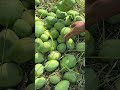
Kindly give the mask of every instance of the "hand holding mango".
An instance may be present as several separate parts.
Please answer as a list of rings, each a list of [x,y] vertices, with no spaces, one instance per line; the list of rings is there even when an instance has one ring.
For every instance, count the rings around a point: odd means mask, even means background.
[[[78,22],[74,22],[71,26],[71,30],[72,29],[66,36],[65,34],[65,37],[67,40],[74,35],[79,35],[81,33],[86,31],[85,28],[85,23],[82,21],[76,21]]]

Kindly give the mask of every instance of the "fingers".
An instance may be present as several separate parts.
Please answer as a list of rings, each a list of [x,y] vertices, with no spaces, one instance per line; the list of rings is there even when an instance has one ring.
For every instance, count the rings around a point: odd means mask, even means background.
[[[69,33],[65,35],[65,39],[67,40],[73,36],[73,34],[74,33],[70,32]]]
[[[76,23],[73,23],[71,26],[71,28],[74,28],[76,25]]]
[[[87,31],[83,29],[84,30],[79,30],[75,28],[74,28],[70,31],[72,32],[69,32],[66,36],[65,34],[65,39],[68,40],[70,38],[75,35],[79,35],[81,33]]]
[[[71,26],[71,28],[78,27],[83,27],[85,23],[86,22],[81,21],[78,21],[74,22]]]

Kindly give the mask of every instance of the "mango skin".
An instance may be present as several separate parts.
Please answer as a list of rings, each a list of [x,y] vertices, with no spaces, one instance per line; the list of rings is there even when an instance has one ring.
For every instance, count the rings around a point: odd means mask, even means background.
[[[62,0],[64,1],[60,1],[57,6],[59,10],[67,12],[68,11],[75,5],[76,1],[74,0]]]
[[[77,51],[81,51],[81,52],[85,51],[85,42],[79,42],[78,44],[77,42],[76,49]]]
[[[41,53],[35,53],[35,63],[42,63],[45,59],[43,54]]]
[[[76,59],[74,55],[68,54],[69,55],[65,55],[65,58],[64,56],[60,63],[62,69],[63,67],[65,70],[66,66],[68,68],[73,68],[76,64],[77,63]]]
[[[0,87],[2,88],[13,87],[17,85],[22,81],[23,77],[23,72],[21,68],[21,66],[20,68],[17,64],[11,63],[5,63],[1,65],[0,66]]]
[[[9,0],[0,0],[0,12],[1,10],[0,19],[0,25],[7,26],[12,26],[15,21],[19,18],[20,18],[22,14],[24,9],[19,3],[19,1],[15,0],[11,0],[9,3]]]
[[[52,77],[51,75],[49,79],[50,83],[55,84],[59,83],[61,79],[60,76],[56,75],[52,75]]]
[[[77,81],[77,77],[75,72],[69,72],[71,71],[67,72],[66,72],[63,77],[64,79],[74,83],[75,82]]]
[[[50,33],[53,39],[54,39],[58,38],[59,34],[59,33],[55,28],[51,28],[50,31]]]
[[[12,56],[13,49],[16,43],[19,39],[15,32],[12,30],[8,29],[6,30],[7,29],[3,30],[0,32],[0,62],[1,62],[3,54],[4,41],[6,41],[6,48],[4,50],[5,59],[4,62],[12,61],[10,59],[11,54]],[[6,39],[5,37],[6,34]]]
[[[57,39],[58,42],[60,43],[64,43],[65,42],[65,38],[61,35],[59,35]]]
[[[52,26],[59,20],[55,17],[51,16],[47,16],[45,19],[46,23]]]
[[[22,19],[24,20],[32,26],[30,27],[34,27],[35,24],[34,19],[35,18],[34,15],[34,10],[26,10],[28,11],[24,11],[22,15]]]
[[[28,23],[22,19],[19,19],[14,23],[13,28],[17,35],[21,38],[27,37],[32,34],[32,28],[29,23]]]
[[[35,80],[35,89],[40,89],[45,85],[47,81],[46,78],[42,77],[38,78]]]
[[[54,27],[59,31],[61,31],[63,27],[64,29],[65,25],[62,23],[58,22],[56,23],[55,23]]]
[[[118,15],[115,15],[108,19],[108,22],[111,24],[115,24],[120,23],[120,14],[116,14]]]
[[[63,37],[71,31],[71,28],[69,27],[64,27],[61,31],[60,33]]]
[[[42,18],[45,18],[48,14],[47,10],[43,9],[38,9],[37,11],[39,16]]]
[[[51,72],[55,70],[59,65],[59,62],[56,60],[48,60],[50,61],[46,62],[45,66],[45,70],[49,72]]]
[[[67,48],[70,50],[73,50],[75,48],[75,44],[73,40],[73,39],[70,38],[68,41],[66,41]]]
[[[12,60],[17,63],[24,63],[30,60],[34,57],[35,53],[34,54],[35,50],[35,49],[34,45],[35,47],[34,43],[34,39],[30,38],[23,38],[17,41],[13,50],[13,52],[11,56],[11,60]]]
[[[48,55],[48,60],[57,60],[61,57],[61,53],[57,51],[53,51],[49,53],[51,54]]]
[[[117,59],[120,59],[120,52],[119,47],[120,49],[119,45],[120,47],[120,40],[118,39],[112,39],[104,41],[101,48],[99,52],[99,56],[105,58],[104,61],[107,62],[112,62]]]
[[[35,90],[35,84],[33,83],[29,84],[25,89],[26,90]]]
[[[64,80],[60,81],[55,87],[55,90],[69,90],[69,88],[70,82],[66,80]]]
[[[44,66],[41,64],[36,64],[35,67],[35,76],[38,77],[39,77],[43,74],[44,70]]]
[[[44,53],[45,53],[51,50],[51,46],[49,42],[45,42],[38,47],[39,52]]]
[[[58,44],[57,49],[59,52],[64,53],[66,49],[66,44],[64,43],[60,43],[62,44]]]
[[[89,68],[85,68],[85,79],[87,80],[85,84],[86,88],[85,86],[85,90],[98,90],[98,80],[96,74],[93,69]],[[92,83],[91,84],[91,82],[92,82]]]
[[[44,26],[42,24],[41,26],[41,21],[36,21],[35,24],[35,35],[36,37],[40,37],[44,32],[46,30]]]

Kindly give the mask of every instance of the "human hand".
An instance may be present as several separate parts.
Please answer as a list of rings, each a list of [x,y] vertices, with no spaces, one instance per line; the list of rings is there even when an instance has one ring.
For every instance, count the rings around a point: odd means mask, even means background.
[[[86,31],[85,28],[85,23],[82,21],[76,21],[78,22],[74,22],[71,26],[71,31],[66,35],[65,36],[66,41],[67,40],[73,36],[75,35],[79,35],[81,32],[85,32]]]

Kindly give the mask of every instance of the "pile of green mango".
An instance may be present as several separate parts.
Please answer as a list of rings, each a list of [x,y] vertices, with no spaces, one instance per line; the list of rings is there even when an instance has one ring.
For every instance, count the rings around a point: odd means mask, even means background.
[[[23,81],[25,72],[24,73],[23,63],[26,67],[27,65],[24,63],[31,62],[35,62],[33,61],[35,49],[34,44],[34,7],[31,6],[34,6],[34,0],[0,0],[0,12],[1,10],[0,19],[0,90],[17,90],[17,86]],[[34,90],[35,89],[30,89],[32,90]],[[28,90],[30,90],[29,89],[25,89]]]
[[[75,0],[62,0],[55,5],[54,7],[49,10],[48,10],[41,8],[40,7],[41,4],[40,4],[39,0],[34,0],[36,1],[36,5],[35,24],[35,62],[36,64],[31,73],[33,73],[33,72],[35,68],[35,89],[40,90],[41,90],[47,87],[48,86],[49,87],[53,90],[68,90],[70,89],[70,85],[75,84],[77,83],[80,72],[75,70],[79,61],[75,54],[68,53],[66,54],[67,51],[71,51],[71,52],[75,51],[79,53],[84,53],[85,51],[85,42],[83,38],[83,41],[76,42],[76,40],[78,40],[77,36],[74,36],[69,39],[70,40],[65,40],[65,35],[69,33],[71,30],[70,26],[73,22],[80,21],[84,21],[84,17],[76,10],[73,10],[73,6],[76,4]],[[80,38],[85,36],[85,34],[83,35],[79,35]],[[54,87],[50,87],[51,85]]]

